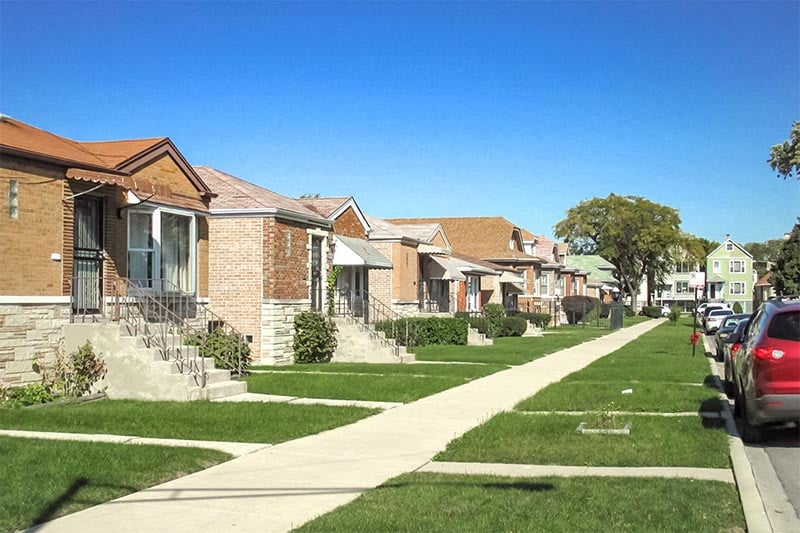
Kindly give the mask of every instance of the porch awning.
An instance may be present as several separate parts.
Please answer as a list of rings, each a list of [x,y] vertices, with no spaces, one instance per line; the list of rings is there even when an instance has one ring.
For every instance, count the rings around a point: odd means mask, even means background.
[[[427,278],[431,279],[454,280],[464,281],[466,278],[463,273],[459,270],[457,263],[450,258],[446,257],[431,255]]]
[[[718,274],[712,273],[707,276],[707,282],[712,283],[724,283],[725,279],[723,278]]]
[[[523,277],[517,275],[507,271],[504,271],[500,276],[499,282],[504,283],[511,283],[523,285],[525,281]]]
[[[335,246],[334,251],[333,264],[337,266],[362,266],[375,269],[389,269],[393,268],[392,262],[386,258],[374,247],[366,240],[336,235],[334,238]]]

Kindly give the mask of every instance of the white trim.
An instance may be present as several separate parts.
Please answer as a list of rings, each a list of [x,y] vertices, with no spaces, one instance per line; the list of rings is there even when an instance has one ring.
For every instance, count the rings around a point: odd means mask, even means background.
[[[211,218],[241,218],[264,217],[271,217],[280,218],[293,221],[319,225],[328,228],[332,227],[332,221],[324,218],[302,214],[278,208],[243,208],[229,209],[210,209]]]
[[[352,207],[358,218],[365,230],[365,236],[368,236],[372,230],[371,226],[353,197],[351,196],[332,213],[328,218],[332,221],[336,219],[347,211],[347,209]]]
[[[70,304],[71,296],[0,296],[0,304]]]

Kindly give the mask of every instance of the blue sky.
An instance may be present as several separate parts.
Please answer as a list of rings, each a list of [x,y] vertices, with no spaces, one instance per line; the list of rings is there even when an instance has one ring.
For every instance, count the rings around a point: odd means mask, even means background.
[[[364,211],[379,217],[502,215],[535,233],[552,234],[552,226],[581,200],[613,193],[638,195],[678,209],[686,231],[714,240],[762,241],[788,232],[800,212],[800,181],[778,179],[766,163],[770,146],[788,138],[792,120],[800,120],[800,2],[789,2],[249,3],[7,2],[0,2],[0,112],[69,138],[91,140],[169,136],[191,163],[210,165],[291,197],[309,193],[354,196]]]

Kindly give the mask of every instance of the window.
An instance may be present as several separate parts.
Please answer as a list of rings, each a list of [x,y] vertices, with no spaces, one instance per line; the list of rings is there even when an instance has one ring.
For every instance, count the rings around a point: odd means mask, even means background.
[[[739,282],[735,281],[730,283],[729,294],[732,295],[745,295],[745,282]]]
[[[675,263],[675,272],[680,273],[686,273],[694,271],[694,265],[690,262],[680,261]]]
[[[541,295],[549,295],[549,279],[548,275],[544,274],[540,276],[539,283],[540,286],[539,291]]]
[[[726,251],[732,251],[734,250],[734,246],[732,242],[728,241],[727,243],[726,241]]]
[[[685,294],[689,292],[689,285],[688,281],[676,281],[675,284],[675,293],[678,294]]]
[[[322,237],[312,236],[311,243],[311,295],[311,307],[313,310],[322,311]]]
[[[151,211],[138,210],[128,212],[128,278],[139,286],[167,290],[178,290],[193,293],[195,289],[196,224],[194,215],[159,209]],[[157,287],[155,279],[163,280]]]
[[[712,263],[712,272],[715,273],[720,273],[720,261],[718,260],[714,260]]]
[[[19,214],[18,191],[18,180],[9,180],[9,218],[14,219],[18,219]]]
[[[745,273],[745,260],[731,260],[729,264],[729,273]]]

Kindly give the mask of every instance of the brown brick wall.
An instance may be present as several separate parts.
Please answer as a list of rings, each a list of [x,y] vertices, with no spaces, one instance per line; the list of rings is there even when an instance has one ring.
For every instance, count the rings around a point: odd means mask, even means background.
[[[354,210],[351,206],[335,220],[333,226],[335,234],[344,236],[357,238],[361,239],[365,239],[365,229]]]
[[[165,154],[164,156],[132,174],[133,179],[144,179],[158,185],[166,185],[174,192],[196,196],[198,193],[194,186],[169,154]]]
[[[245,335],[253,335],[253,356],[257,358],[261,340],[261,327],[262,281],[264,256],[263,243],[263,221],[259,218],[213,218],[209,220],[208,243],[208,291],[211,309]]]
[[[0,168],[0,294],[22,296],[57,296],[61,294],[60,283],[63,263],[51,260],[51,253],[62,253],[62,214],[60,208],[64,170],[57,167],[32,163],[9,156],[3,156]],[[9,189],[11,179],[18,181],[19,214],[17,220],[9,217]]]
[[[263,220],[264,229],[263,234],[264,263],[263,267],[264,277],[263,297],[269,299],[309,299],[310,240],[306,230],[309,226],[299,223],[268,218]],[[325,268],[323,264],[323,285],[325,282]]]

